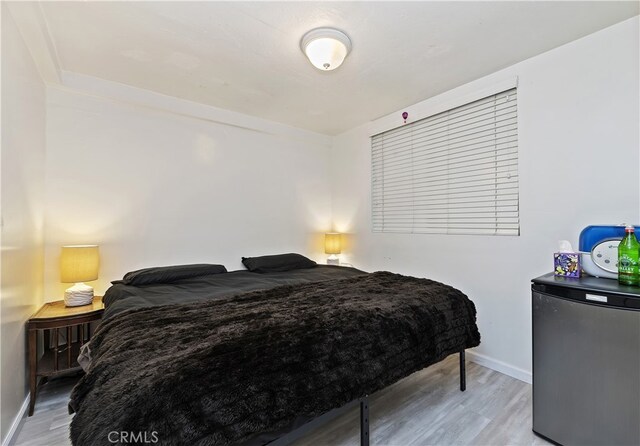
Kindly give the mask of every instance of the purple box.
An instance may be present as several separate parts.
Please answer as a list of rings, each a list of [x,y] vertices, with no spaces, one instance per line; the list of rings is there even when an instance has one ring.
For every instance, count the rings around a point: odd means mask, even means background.
[[[562,253],[554,253],[554,273],[556,276],[575,277],[580,277],[580,253]]]

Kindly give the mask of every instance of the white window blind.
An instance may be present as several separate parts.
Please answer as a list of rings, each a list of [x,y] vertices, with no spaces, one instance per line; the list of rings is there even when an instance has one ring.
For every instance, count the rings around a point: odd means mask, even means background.
[[[506,235],[519,235],[517,92],[514,88],[376,135],[372,136],[372,220],[374,232]]]

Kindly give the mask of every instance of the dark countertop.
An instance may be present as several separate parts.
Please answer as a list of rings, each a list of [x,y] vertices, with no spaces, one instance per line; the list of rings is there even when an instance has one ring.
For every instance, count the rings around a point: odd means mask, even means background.
[[[556,276],[552,273],[549,273],[531,280],[535,284],[543,285],[592,291],[599,291],[605,293],[619,294],[628,296],[632,296],[640,298],[640,287],[621,285],[616,281],[618,280],[598,278],[590,276],[585,276],[578,278],[573,278]]]

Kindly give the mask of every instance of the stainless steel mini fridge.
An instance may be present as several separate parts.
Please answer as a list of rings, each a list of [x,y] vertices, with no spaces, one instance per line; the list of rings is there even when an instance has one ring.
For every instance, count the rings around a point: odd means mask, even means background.
[[[533,280],[532,289],[533,336],[533,429],[535,433],[562,445],[640,445],[640,288],[621,286],[614,280],[588,277],[577,279],[557,277],[549,274]]]

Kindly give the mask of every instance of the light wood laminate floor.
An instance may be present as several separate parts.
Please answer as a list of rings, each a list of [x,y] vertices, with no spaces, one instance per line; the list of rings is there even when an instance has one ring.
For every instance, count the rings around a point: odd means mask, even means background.
[[[544,445],[549,444],[531,432],[531,385],[471,362],[467,362],[467,391],[460,392],[458,386],[458,355],[453,355],[442,362],[416,373],[370,397],[371,445],[408,446],[421,445]],[[77,378],[65,378],[53,381],[43,386],[39,392],[34,415],[24,420],[12,444],[19,446],[69,446],[68,429],[72,417],[67,414],[67,402],[69,393]],[[312,432],[297,442],[295,446],[341,445],[359,445],[359,413],[357,408],[350,412]]]

